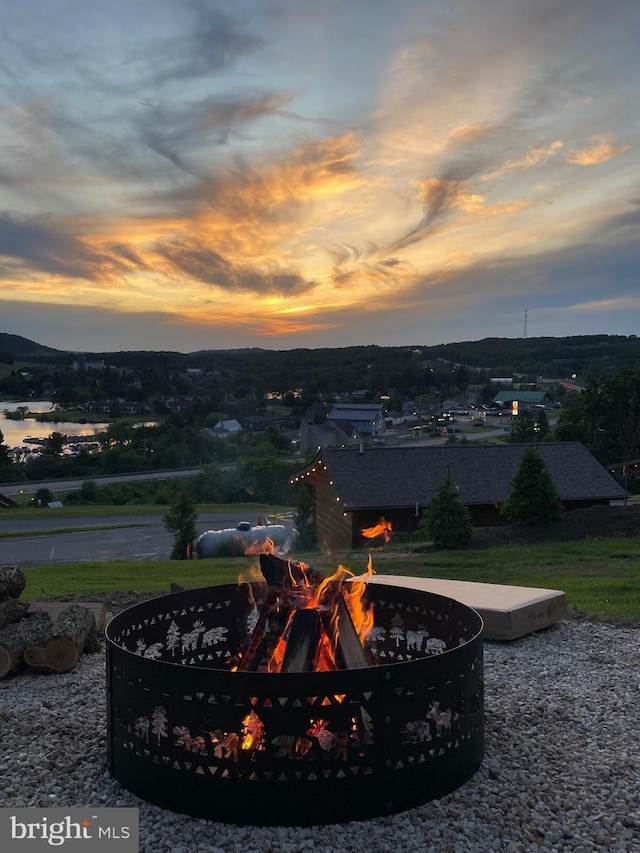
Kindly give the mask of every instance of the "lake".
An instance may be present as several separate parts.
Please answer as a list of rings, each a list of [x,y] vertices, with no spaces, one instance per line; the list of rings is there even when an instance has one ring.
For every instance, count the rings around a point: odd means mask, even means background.
[[[30,418],[21,421],[6,419],[4,415],[5,410],[15,411],[20,407],[27,407],[31,413],[43,413],[52,411],[52,402],[30,400],[15,402],[0,402],[0,429],[4,438],[4,444],[11,448],[24,445],[26,437],[46,438],[53,432],[59,432],[66,435],[93,435],[108,428],[109,423],[98,423],[84,424],[73,422],[42,423]]]

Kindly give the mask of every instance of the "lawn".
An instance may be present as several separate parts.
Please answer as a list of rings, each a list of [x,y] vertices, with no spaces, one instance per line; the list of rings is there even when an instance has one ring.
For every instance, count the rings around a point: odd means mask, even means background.
[[[640,620],[640,540],[633,538],[615,538],[524,546],[513,546],[452,552],[414,553],[386,550],[371,555],[375,573],[519,585],[564,590],[570,610],[607,617],[627,617]],[[172,581],[188,588],[229,583],[250,579],[252,568],[257,568],[257,558],[246,557],[180,561],[118,561],[24,568],[28,584],[22,597],[34,599],[69,594],[86,594],[87,598],[101,592],[120,590],[136,590],[140,592],[168,592]],[[295,555],[326,575],[331,574],[341,562],[357,575],[366,571],[368,554],[362,550],[329,557],[318,553]]]

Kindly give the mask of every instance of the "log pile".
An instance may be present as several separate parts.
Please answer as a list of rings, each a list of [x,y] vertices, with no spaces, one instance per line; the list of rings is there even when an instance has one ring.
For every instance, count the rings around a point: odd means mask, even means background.
[[[333,578],[326,578],[305,564],[281,558],[271,553],[262,553],[260,557],[260,569],[268,588],[268,594],[262,605],[254,627],[230,663],[236,671],[303,672],[325,669],[353,669],[376,665],[375,658],[365,648],[353,621],[346,599],[346,589],[339,571]]]
[[[54,621],[45,611],[37,610],[29,611],[29,602],[19,599],[27,583],[24,574],[17,566],[10,564],[0,564],[0,680],[27,667],[43,672],[66,673],[75,667],[83,653],[91,653],[99,650],[96,621],[93,613],[83,606],[72,604],[62,610]]]

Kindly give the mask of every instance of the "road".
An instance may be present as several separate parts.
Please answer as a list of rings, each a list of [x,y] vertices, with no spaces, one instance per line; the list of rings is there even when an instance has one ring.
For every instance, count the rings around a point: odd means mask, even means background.
[[[5,535],[0,538],[0,563],[12,563],[22,567],[52,565],[121,559],[134,560],[169,559],[174,537],[163,527],[162,516],[166,510],[160,510],[157,516],[131,514],[119,516],[40,520],[36,518],[22,521],[5,519],[0,512],[0,534],[23,534],[14,536]],[[199,514],[196,524],[198,534],[210,530],[216,530],[235,527],[240,520],[257,524],[259,513],[233,512]],[[57,532],[65,528],[74,528],[75,532]],[[76,528],[91,528],[80,531]],[[114,525],[132,525],[118,527]]]
[[[91,479],[101,486],[121,483],[183,478],[192,477],[200,473],[202,468],[177,469],[176,470],[144,472],[133,474],[110,475],[98,476],[90,478],[36,482],[0,484],[0,493],[12,497],[21,494],[28,494],[37,492],[41,488],[47,488],[54,492],[80,489],[85,479]]]
[[[122,512],[122,516],[46,519],[35,518],[21,521],[0,514],[0,561],[18,564],[22,567],[120,559],[139,560],[168,559],[174,539],[166,530],[162,521],[166,509],[159,509],[157,516]],[[199,516],[196,525],[198,533],[234,527],[244,519],[256,525],[259,513],[247,514],[241,511],[232,513],[204,513]],[[99,484],[113,484],[144,480],[182,478],[197,475],[199,468],[109,476],[95,478]],[[40,487],[62,492],[80,488],[83,480],[66,480],[53,482],[0,485],[0,493],[14,497],[22,492],[35,493]],[[435,437],[411,440],[413,446],[423,444],[431,446],[444,444],[449,436]],[[504,434],[504,427],[496,423],[496,428],[475,433],[478,437],[485,438]],[[471,418],[460,418],[456,424],[463,433],[473,433]],[[63,533],[64,528],[73,528],[75,532]]]

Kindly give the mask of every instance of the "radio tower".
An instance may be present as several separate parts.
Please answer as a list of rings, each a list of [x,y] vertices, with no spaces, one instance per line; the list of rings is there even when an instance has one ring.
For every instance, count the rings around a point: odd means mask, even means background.
[[[526,341],[527,337],[527,308],[525,308],[524,311],[524,334],[523,336]]]

